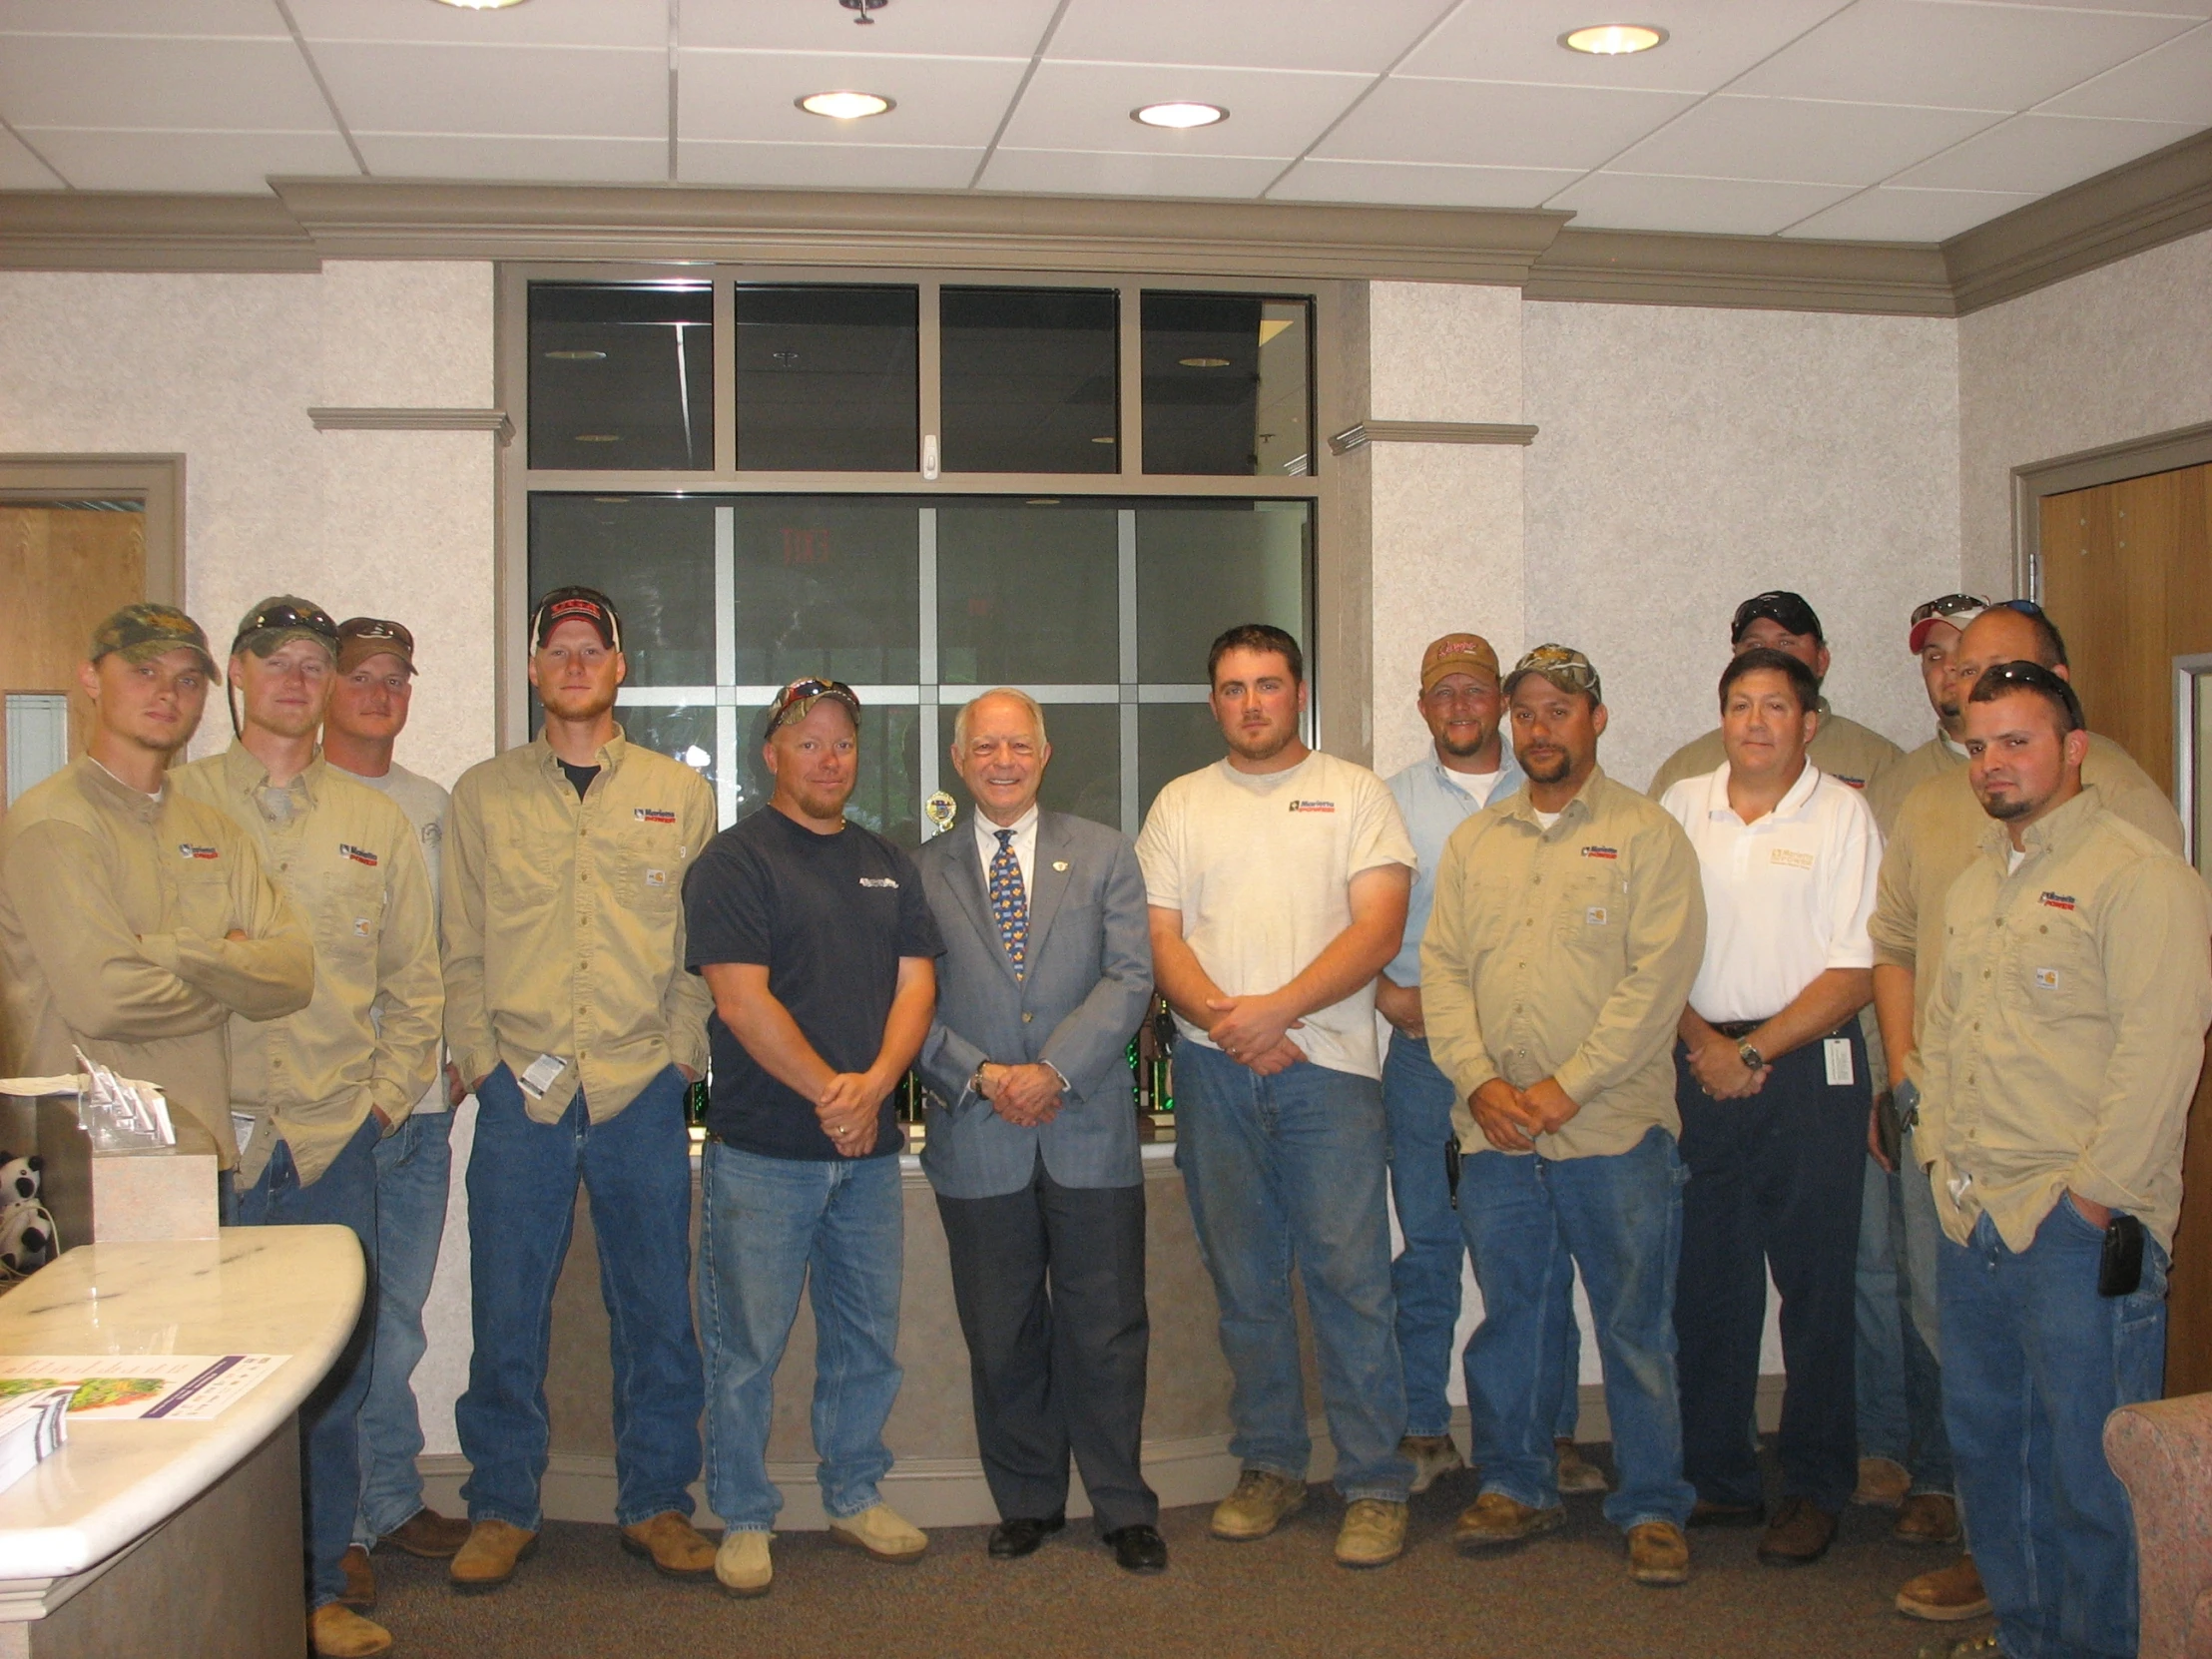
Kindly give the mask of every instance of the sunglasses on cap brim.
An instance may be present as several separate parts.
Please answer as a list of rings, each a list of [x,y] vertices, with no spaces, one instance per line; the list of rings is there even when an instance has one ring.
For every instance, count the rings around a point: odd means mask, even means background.
[[[234,654],[251,638],[265,633],[290,631],[305,632],[321,640],[335,650],[338,640],[338,627],[334,620],[318,607],[282,603],[265,607],[249,616],[241,625],[234,642]]]

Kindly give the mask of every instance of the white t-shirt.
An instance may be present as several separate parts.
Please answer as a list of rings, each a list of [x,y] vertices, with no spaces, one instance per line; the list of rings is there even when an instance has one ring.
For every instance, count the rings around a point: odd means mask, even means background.
[[[1689,1005],[1713,1023],[1766,1019],[1781,1011],[1820,973],[1830,968],[1867,968],[1875,961],[1868,925],[1876,900],[1883,841],[1861,793],[1810,764],[1774,810],[1747,826],[1728,803],[1729,767],[1680,781],[1666,790],[1660,805],[1682,825],[1699,857],[1707,912],[1706,947]]]
[[[1258,776],[1237,772],[1224,761],[1174,780],[1160,791],[1136,843],[1152,906],[1181,911],[1184,935],[1207,973],[1229,995],[1263,994],[1277,990],[1306,968],[1350,924],[1349,881],[1360,872],[1391,863],[1412,868],[1417,858],[1394,801],[1380,778],[1365,768],[1316,751],[1288,771]],[[1372,980],[1341,1002],[1308,1014],[1291,1037],[1315,1065],[1372,1078],[1381,1076]],[[1211,1047],[1206,1035],[1178,1017],[1184,1038]]]
[[[1503,769],[1479,774],[1468,774],[1455,771],[1448,767],[1439,767],[1439,771],[1446,782],[1472,799],[1477,807],[1487,806]]]

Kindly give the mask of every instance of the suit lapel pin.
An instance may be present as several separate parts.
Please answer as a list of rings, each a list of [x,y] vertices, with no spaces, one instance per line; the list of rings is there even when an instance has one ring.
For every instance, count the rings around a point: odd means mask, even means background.
[[[1069,864],[1067,860],[1055,860],[1052,865],[1053,871],[1065,873],[1068,870]]]

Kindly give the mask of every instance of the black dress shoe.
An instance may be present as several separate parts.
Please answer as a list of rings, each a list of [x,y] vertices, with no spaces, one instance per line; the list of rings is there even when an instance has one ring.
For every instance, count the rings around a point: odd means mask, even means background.
[[[1114,1550],[1117,1563],[1123,1570],[1140,1574],[1158,1574],[1168,1569],[1168,1552],[1164,1539],[1152,1525],[1139,1523],[1105,1533],[1102,1540]]]
[[[1700,1498],[1696,1500],[1686,1523],[1693,1528],[1715,1527],[1732,1528],[1745,1528],[1762,1525],[1767,1520],[1764,1504],[1727,1504]]]
[[[1035,1551],[1047,1536],[1062,1531],[1066,1525],[1063,1511],[1041,1518],[1014,1518],[1003,1520],[992,1528],[988,1541],[989,1557],[1000,1559],[1013,1559],[1025,1556]]]

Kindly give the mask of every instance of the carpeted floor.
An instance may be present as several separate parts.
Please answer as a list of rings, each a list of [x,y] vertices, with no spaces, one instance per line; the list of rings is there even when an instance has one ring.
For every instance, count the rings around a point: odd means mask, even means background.
[[[1569,1499],[1568,1527],[1498,1556],[1462,1559],[1450,1547],[1451,1522],[1477,1489],[1470,1475],[1454,1474],[1414,1499],[1407,1553],[1394,1566],[1364,1574],[1336,1568],[1329,1554],[1342,1505],[1319,1489],[1303,1514],[1268,1540],[1235,1546],[1210,1539],[1203,1505],[1166,1512],[1161,1523],[1173,1557],[1167,1575],[1143,1580],[1121,1573],[1081,1521],[1022,1562],[989,1561],[983,1528],[937,1529],[924,1559],[909,1566],[882,1565],[810,1532],[778,1537],[776,1587],[766,1599],[734,1601],[713,1584],[669,1582],[619,1549],[613,1527],[553,1522],[509,1587],[467,1598],[447,1589],[442,1565],[379,1550],[380,1618],[394,1633],[398,1658],[658,1659],[662,1655],[790,1656],[794,1659],[1058,1659],[1062,1656],[1235,1659],[1250,1655],[1477,1659],[1714,1656],[1911,1659],[1924,1643],[1981,1632],[1985,1622],[1937,1627],[1900,1617],[1890,1605],[1899,1583],[1953,1556],[1890,1543],[1887,1511],[1852,1509],[1828,1558],[1811,1568],[1779,1571],[1756,1562],[1757,1531],[1693,1532],[1693,1580],[1678,1590],[1644,1590],[1626,1579],[1619,1536],[1601,1520],[1598,1496]]]

